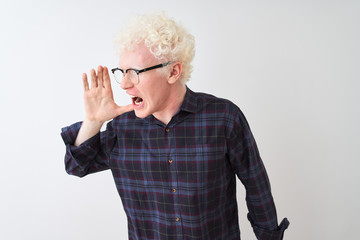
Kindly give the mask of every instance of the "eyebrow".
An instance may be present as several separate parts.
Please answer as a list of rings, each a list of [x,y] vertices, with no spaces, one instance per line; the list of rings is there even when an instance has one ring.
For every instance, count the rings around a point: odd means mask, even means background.
[[[132,70],[136,70],[143,69],[142,67],[137,66],[134,66],[124,69],[120,67],[118,68],[123,70],[124,70],[124,71],[132,69]]]

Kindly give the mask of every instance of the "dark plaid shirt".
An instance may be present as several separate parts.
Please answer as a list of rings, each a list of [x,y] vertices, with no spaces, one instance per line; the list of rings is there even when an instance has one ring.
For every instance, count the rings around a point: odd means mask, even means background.
[[[107,124],[106,131],[101,132],[78,147],[72,146],[82,123],[78,123],[62,129],[62,137],[67,147],[65,159],[66,171],[70,174],[82,177],[88,174],[104,170],[111,169],[115,183],[128,218],[128,231],[129,239],[137,240],[156,239],[181,239],[204,240],[217,239],[225,240],[240,239],[240,232],[238,222],[238,211],[236,197],[236,174],[246,188],[246,199],[249,212],[248,217],[258,239],[282,239],[283,233],[289,224],[286,218],[278,227],[276,211],[271,192],[268,178],[254,139],[244,116],[238,107],[229,101],[201,93],[195,93],[188,89],[180,110],[172,119],[169,124],[165,125],[152,116],[142,119],[136,117],[133,111],[117,117]]]

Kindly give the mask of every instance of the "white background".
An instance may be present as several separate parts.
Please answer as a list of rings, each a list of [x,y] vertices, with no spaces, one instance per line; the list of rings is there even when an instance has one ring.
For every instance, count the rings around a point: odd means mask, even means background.
[[[113,47],[113,35],[133,13],[145,13],[155,10],[165,10],[169,16],[182,23],[196,38],[196,53],[193,76],[188,85],[193,90],[206,92],[232,100],[243,110],[251,126],[269,175],[280,222],[284,216],[292,222],[285,234],[285,239],[297,240],[320,239],[356,239],[359,235],[360,193],[359,160],[360,108],[359,39],[360,5],[357,0],[241,1],[146,1],[98,1],[6,1],[0,0],[0,157],[0,239],[53,239],[127,239],[127,222],[110,171],[94,174],[81,179],[65,174],[63,160],[65,148],[60,137],[62,127],[84,118],[81,75],[100,64],[115,68],[118,60]],[[247,219],[243,188],[240,183],[238,195],[242,239],[255,239]],[[130,99],[114,84],[115,100],[120,104],[128,104]]]

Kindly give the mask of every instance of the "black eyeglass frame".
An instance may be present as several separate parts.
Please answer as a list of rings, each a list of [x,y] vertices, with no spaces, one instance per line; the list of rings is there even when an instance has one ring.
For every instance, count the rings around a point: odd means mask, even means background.
[[[137,74],[138,80],[136,84],[138,84],[140,82],[139,75],[140,73],[163,67],[168,66],[168,65],[173,63],[173,61],[170,61],[168,62],[156,65],[139,70],[138,69],[130,68],[125,70],[118,68],[119,67],[111,69],[111,71],[114,75],[116,73],[114,72],[118,70],[122,72],[123,76],[124,77],[125,77],[124,72],[127,74],[129,70],[133,70]],[[118,81],[117,81],[118,83],[122,83]],[[116,78],[114,79],[116,80]]]

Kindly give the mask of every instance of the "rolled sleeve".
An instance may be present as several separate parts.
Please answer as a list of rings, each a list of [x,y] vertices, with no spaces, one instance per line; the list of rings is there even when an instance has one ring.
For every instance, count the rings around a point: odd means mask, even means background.
[[[248,218],[253,228],[253,230],[258,240],[282,240],[284,235],[284,231],[288,228],[289,224],[290,224],[287,218],[284,218],[280,224],[276,229],[271,231],[271,230],[264,229],[257,226],[255,224],[251,218],[250,219],[250,215],[248,215]]]
[[[85,141],[79,146],[74,146],[75,141],[82,124],[82,121],[74,124],[67,127],[62,128],[61,136],[66,146],[65,161],[65,169],[68,174],[77,176],[82,177],[88,174],[97,172],[102,171],[108,169],[108,162],[107,155],[101,150],[101,146],[100,133]]]
[[[82,124],[82,122],[78,122],[69,126],[62,128],[61,133],[62,138],[64,142],[67,146],[67,144],[73,145],[75,141]]]

